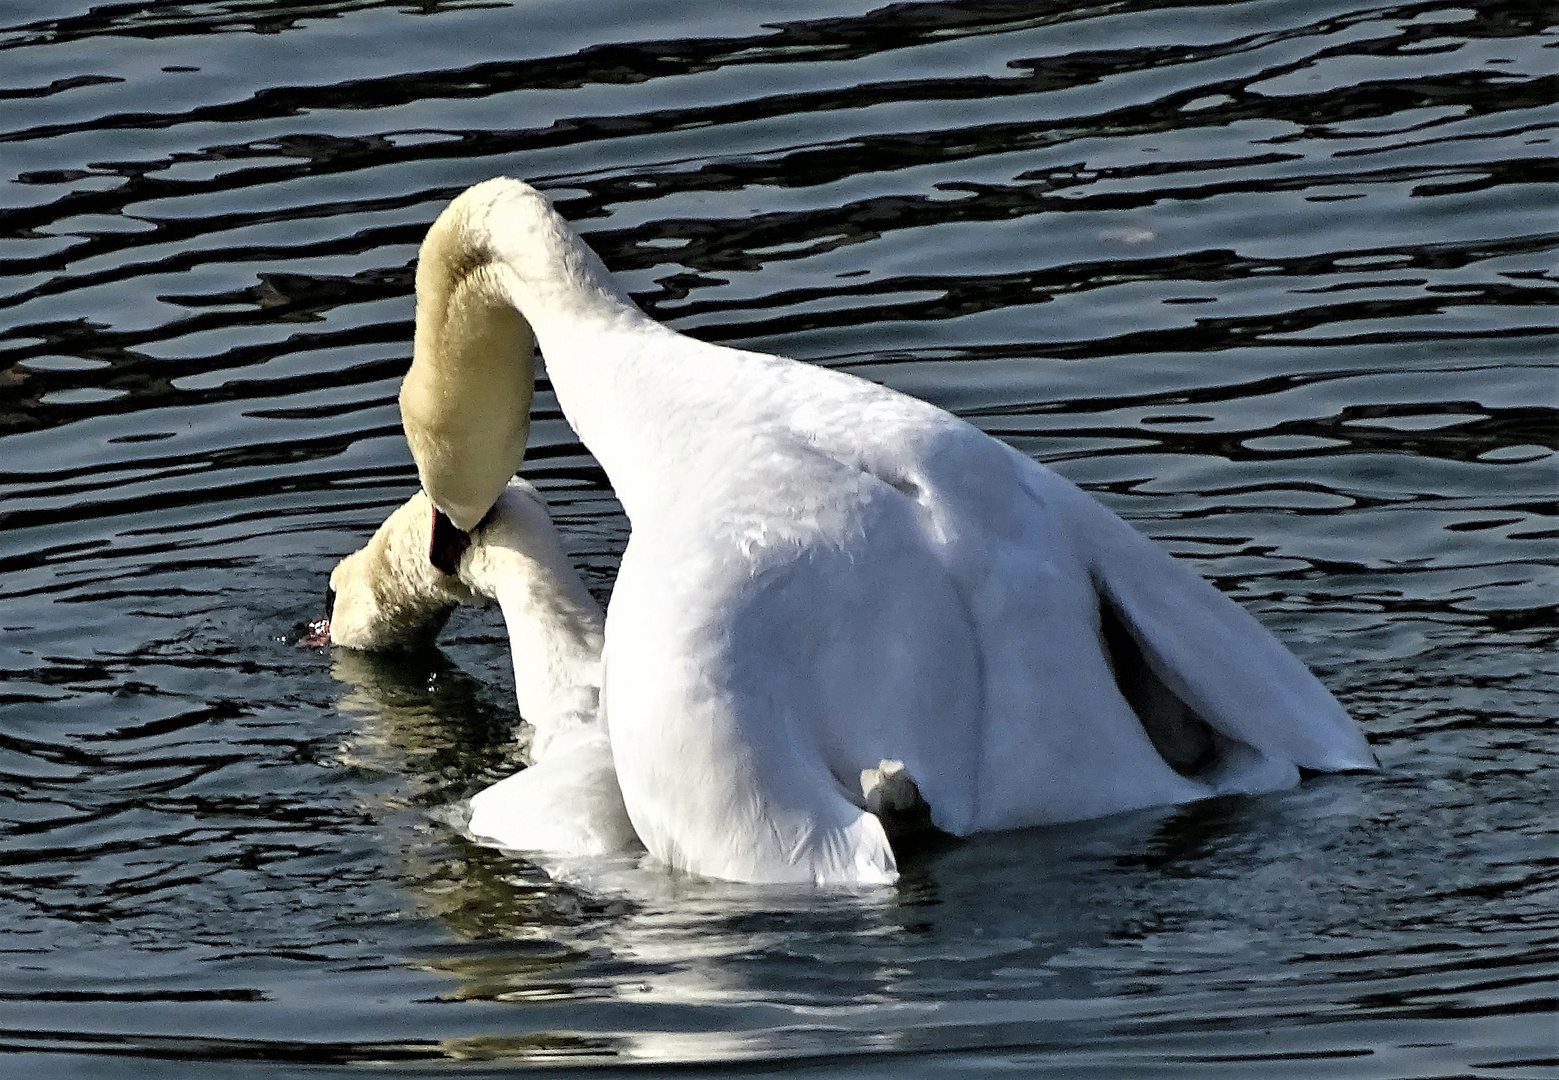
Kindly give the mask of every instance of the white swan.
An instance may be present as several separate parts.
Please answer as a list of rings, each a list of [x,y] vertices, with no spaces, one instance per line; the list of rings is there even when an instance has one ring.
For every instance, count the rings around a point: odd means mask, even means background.
[[[378,650],[415,647],[430,642],[457,604],[483,598],[499,603],[509,633],[520,714],[533,726],[532,765],[472,796],[469,831],[514,849],[567,856],[595,856],[638,850],[639,844],[623,804],[605,728],[598,711],[603,616],[565,555],[540,494],[517,477],[508,483],[472,535],[454,576],[437,571],[428,560],[432,506],[422,491],[388,517],[365,547],[342,560],[331,574],[330,641],[339,646]]]
[[[482,517],[515,463],[537,342],[564,414],[607,474],[633,525],[606,617],[602,704],[627,815],[651,854],[672,867],[729,880],[853,885],[894,880],[895,858],[866,792],[889,760],[902,762],[938,827],[954,835],[1078,819],[1227,792],[1272,790],[1296,783],[1299,770],[1373,769],[1375,762],[1361,731],[1318,681],[1244,611],[1065,479],[940,409],[854,377],[786,359],[702,343],[659,325],[640,312],[545,197],[524,183],[500,177],[463,192],[434,223],[420,252],[415,358],[400,395],[404,424],[426,491],[461,528]]]

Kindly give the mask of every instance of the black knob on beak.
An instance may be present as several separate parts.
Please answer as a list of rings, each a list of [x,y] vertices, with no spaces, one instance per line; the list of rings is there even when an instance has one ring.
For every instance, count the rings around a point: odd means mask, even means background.
[[[429,553],[429,558],[432,565],[446,575],[455,575],[458,571],[460,559],[471,543],[470,535],[457,527],[443,512],[435,507],[433,513],[433,522]]]

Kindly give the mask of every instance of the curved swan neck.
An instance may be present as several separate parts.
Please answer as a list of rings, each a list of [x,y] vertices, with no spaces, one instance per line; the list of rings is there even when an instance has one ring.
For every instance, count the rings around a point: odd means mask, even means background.
[[[476,526],[520,465],[528,432],[536,341],[560,357],[600,353],[599,337],[626,328],[660,330],[614,282],[605,267],[540,192],[519,181],[500,177],[467,189],[442,212],[422,244],[417,271],[417,317],[413,363],[399,397],[405,431],[425,489],[456,526],[468,531]],[[611,393],[572,393],[553,375],[561,399],[612,398]],[[566,406],[571,421],[590,411]]]
[[[417,305],[413,360],[399,394],[403,424],[425,490],[457,527],[468,531],[476,526],[522,461],[529,430],[529,412],[533,392],[535,339],[531,327],[512,301],[503,280],[508,269],[495,258],[481,230],[458,201],[439,217],[421,245],[416,276]]]
[[[510,303],[521,312],[543,341],[581,329],[592,330],[651,322],[614,280],[605,266],[541,192],[518,180],[498,178],[473,186],[456,199],[439,219],[457,219],[465,257],[474,263],[492,267]]]
[[[541,193],[518,180],[499,178],[476,185],[455,200],[444,215],[460,223],[464,259],[491,269],[492,278],[535,332],[558,401],[570,425],[603,466],[631,519],[637,517],[646,494],[661,486],[649,463],[676,463],[697,440],[686,438],[709,419],[729,412],[731,401],[717,390],[728,383],[733,353],[679,335],[641,312],[596,255]]]

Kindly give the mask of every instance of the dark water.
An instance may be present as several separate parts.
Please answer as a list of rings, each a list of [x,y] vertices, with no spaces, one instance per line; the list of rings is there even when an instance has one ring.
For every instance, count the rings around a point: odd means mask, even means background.
[[[1559,898],[1555,630],[1559,21],[1549,3],[1227,2],[780,4],[746,15],[727,5],[234,0],[181,4],[9,0],[0,45],[0,1074],[86,1077],[508,1072],[543,1063],[619,1069],[650,1062],[866,1076],[1541,1077],[1558,1068]],[[409,352],[414,246],[442,204],[465,185],[502,172],[548,187],[648,310],[686,332],[849,369],[944,405],[1075,478],[1250,606],[1310,662],[1364,724],[1387,767],[1379,776],[1324,778],[1285,794],[980,840],[911,864],[895,894],[861,899],[755,892],[605,866],[579,889],[464,841],[436,812],[512,766],[513,699],[500,623],[485,613],[461,618],[440,654],[394,663],[293,647],[293,625],[318,612],[325,573],[415,486],[393,401]],[[603,478],[542,392],[530,463],[598,592],[606,596],[627,528]]]

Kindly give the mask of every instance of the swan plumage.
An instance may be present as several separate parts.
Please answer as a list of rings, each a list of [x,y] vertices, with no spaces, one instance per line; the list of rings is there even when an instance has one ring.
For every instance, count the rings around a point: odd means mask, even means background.
[[[1376,764],[1360,729],[1311,673],[1245,611],[1067,480],[941,409],[844,373],[694,340],[642,314],[540,192],[505,177],[468,189],[439,216],[420,257],[448,261],[454,271],[429,270],[427,280],[464,282],[470,311],[518,311],[526,329],[456,337],[506,354],[524,378],[482,376],[499,365],[464,363],[435,410],[406,388],[402,401],[458,430],[462,410],[485,416],[516,381],[529,381],[532,343],[540,345],[561,410],[604,469],[633,526],[606,616],[601,708],[628,817],[650,853],[674,868],[731,880],[855,885],[894,880],[895,855],[860,786],[864,770],[901,761],[939,828],[954,835],[1072,820],[1229,792],[1274,790],[1297,782],[1298,770],[1368,769]],[[427,453],[427,438],[409,440],[433,501],[457,491],[467,519],[500,490],[479,451]],[[419,348],[424,305],[439,311],[442,297],[424,297],[419,269]],[[442,364],[434,336],[414,364]]]
[[[639,849],[625,809],[599,707],[603,614],[568,559],[539,492],[525,480],[513,478],[475,526],[455,576],[438,572],[427,559],[433,505],[421,490],[391,514],[363,548],[342,560],[331,574],[330,638],[335,645],[385,651],[429,644],[457,604],[488,600],[500,605],[508,633],[520,714],[532,726],[531,765],[473,795],[468,830],[478,837],[515,849],[565,856],[606,855]]]
[[[417,311],[412,364],[402,384],[399,401],[403,427],[423,482],[435,503],[461,531],[474,529],[520,466],[528,436],[534,342],[527,324],[494,286],[495,267],[472,263],[463,256],[471,242],[458,221],[449,227],[432,229],[422,244],[416,275]],[[484,394],[472,395],[472,387],[483,387]]]

